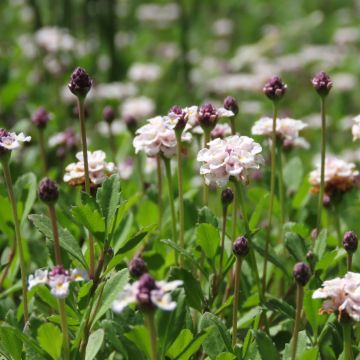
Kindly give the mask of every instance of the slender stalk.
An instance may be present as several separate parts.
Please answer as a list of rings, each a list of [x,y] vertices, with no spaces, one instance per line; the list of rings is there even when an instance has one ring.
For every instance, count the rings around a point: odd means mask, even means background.
[[[345,354],[344,359],[349,360],[354,360],[354,358],[352,350],[352,343],[351,338],[352,324],[350,320],[346,319],[341,321],[342,326],[343,330],[343,344],[344,350],[343,348],[344,356]]]
[[[46,175],[48,171],[46,157],[45,145],[44,138],[44,129],[40,128],[38,129],[39,139],[39,148],[41,160],[42,160],[43,170],[44,175]]]
[[[8,258],[8,261],[0,277],[0,290],[2,289],[3,285],[4,282],[6,278],[16,253],[16,240],[14,240],[13,245]]]
[[[236,344],[237,338],[237,321],[238,305],[239,297],[240,283],[240,279],[241,267],[242,261],[240,257],[236,257],[235,274],[235,282],[234,295],[233,304],[232,325],[232,344],[233,348]]]
[[[227,209],[228,208],[227,206],[223,206],[223,219],[221,235],[220,255],[220,259],[219,270],[217,277],[216,284],[216,294],[220,285],[223,269],[224,246],[226,230]]]
[[[296,306],[296,309],[295,322],[293,330],[292,343],[291,360],[296,360],[297,347],[299,328],[300,330],[301,317],[301,313],[303,305],[303,301],[304,293],[303,286],[297,284]]]
[[[109,136],[109,142],[111,150],[112,156],[112,161],[115,162],[116,162],[116,151],[115,138],[113,133],[111,124],[108,124]]]
[[[347,271],[352,271],[352,253],[348,252],[347,255]]]
[[[140,152],[140,154],[137,155],[136,160],[137,160],[136,162],[138,173],[139,178],[140,186],[142,192],[144,191],[145,183],[145,179],[143,169],[143,160]]]
[[[320,184],[320,188],[318,201],[317,224],[317,232],[319,233],[320,232],[322,216],[323,203],[324,189],[325,165],[326,143],[326,126],[325,103],[325,97],[321,97],[321,167]]]
[[[177,155],[178,177],[178,196],[179,218],[179,245],[183,250],[185,246],[184,241],[184,234],[185,230],[184,225],[184,211],[183,188],[183,180],[182,165],[181,142],[181,135],[182,131],[175,131],[177,142]],[[180,266],[182,267],[184,264],[184,260],[182,256],[180,258]]]
[[[151,360],[157,360],[157,338],[154,320],[154,312],[150,311],[152,312],[147,312],[145,315],[145,322],[149,332],[151,344]]]
[[[20,223],[18,217],[16,204],[16,200],[14,194],[14,193],[9,165],[8,159],[2,161],[3,171],[9,197],[11,205],[14,223],[15,231],[15,237],[19,255],[19,260],[20,264],[22,287],[22,291],[24,310],[24,321],[26,326],[28,320],[28,312],[27,289],[27,284],[25,268],[25,262],[22,245],[20,231]]]
[[[278,185],[279,189],[280,211],[280,217],[279,238],[279,242],[282,243],[283,241],[283,227],[285,223],[285,196],[284,191],[283,170],[283,157],[281,144],[278,144],[277,148],[277,152],[278,174]]]
[[[204,206],[208,206],[209,189],[205,182],[204,181],[203,194],[203,198]],[[211,132],[209,129],[203,128],[204,134],[204,148],[206,148],[209,146],[207,145],[210,140],[210,136]]]
[[[337,235],[338,241],[338,245],[340,249],[342,246],[342,236],[340,220],[340,215],[338,206],[335,203],[333,207],[334,219],[334,223]]]
[[[63,353],[64,357],[62,357],[66,360],[70,360],[69,339],[68,331],[67,318],[65,308],[65,301],[64,299],[60,299],[58,300],[59,306],[59,311],[60,315],[61,325],[63,336]]]
[[[90,194],[90,183],[89,172],[88,161],[86,132],[85,121],[85,114],[84,99],[78,97],[78,109],[80,124],[81,132],[81,136],[83,156],[84,165],[85,181],[85,189],[88,194]],[[89,273],[89,277],[92,278],[94,277],[95,260],[94,259],[94,241],[92,236],[89,232],[89,256],[90,260]]]
[[[235,117],[237,116],[234,116],[230,118],[230,122],[232,135],[235,135],[236,133]]]
[[[48,207],[51,222],[54,240],[54,251],[55,255],[56,265],[62,265],[61,253],[60,246],[58,231],[56,216],[55,208],[53,204],[49,204]]]
[[[272,133],[271,156],[271,178],[270,195],[269,206],[267,230],[265,248],[264,259],[263,272],[263,276],[262,293],[264,297],[266,291],[267,269],[268,254],[269,250],[270,239],[272,224],[273,212],[273,208],[275,193],[276,168],[276,126],[277,114],[278,110],[276,102],[273,102],[273,122]]]
[[[157,155],[156,159],[157,163],[157,174],[158,194],[158,204],[159,220],[158,218],[159,226],[159,231],[161,234],[162,224],[163,205],[162,203],[162,177],[161,164],[161,160],[160,155]]]
[[[238,188],[235,183],[233,187],[234,197],[235,201],[233,203],[232,225],[232,239],[233,241],[236,239],[237,235],[237,230],[238,232],[237,226],[238,208],[238,200],[237,202],[238,196]]]
[[[174,198],[172,179],[170,160],[164,157],[163,160],[164,160],[166,175],[167,180],[169,197],[169,201],[171,213],[172,234],[172,240],[177,243],[176,230],[176,216]],[[176,264],[177,262],[177,253],[175,250],[175,254]]]

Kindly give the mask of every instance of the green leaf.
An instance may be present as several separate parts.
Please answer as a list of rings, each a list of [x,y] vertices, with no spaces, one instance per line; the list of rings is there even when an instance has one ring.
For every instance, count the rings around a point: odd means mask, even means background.
[[[296,261],[304,261],[306,258],[307,250],[304,239],[297,234],[293,232],[286,232],[285,235],[285,243],[286,247],[291,255],[293,256]]]
[[[142,325],[137,325],[132,328],[131,331],[126,333],[125,336],[135,344],[138,348],[139,349],[147,354],[150,359],[151,357],[151,351],[150,336],[146,327]]]
[[[267,296],[267,301],[265,302],[265,306],[270,310],[281,313],[290,319],[294,319],[295,315],[295,309],[289,304],[281,299],[273,297]]]
[[[9,359],[20,360],[21,360],[22,350],[22,342],[21,340],[14,332],[10,331],[6,331],[5,326],[4,329],[1,325],[0,330],[0,356],[4,351],[4,354],[7,354]]]
[[[86,348],[85,356],[85,360],[91,360],[95,358],[101,347],[104,339],[104,330],[100,328],[94,332],[89,336],[88,342]]]
[[[63,341],[63,336],[61,330],[56,326],[50,323],[45,323],[38,328],[37,334],[37,338],[41,348],[45,350],[54,360],[61,359],[61,349]]]
[[[326,250],[327,242],[327,230],[325,229],[323,229],[319,234],[315,242],[314,247],[314,254],[318,256],[316,257],[321,260],[324,255]]]
[[[296,359],[300,359],[306,348],[307,340],[306,332],[305,330],[298,332],[298,339],[296,355]],[[284,349],[283,356],[283,360],[286,360],[291,359],[292,344],[291,340],[290,343],[286,344]]]
[[[318,358],[319,349],[317,348],[311,348],[304,351],[299,359],[300,360],[317,360]]]
[[[204,207],[198,210],[198,223],[200,224],[204,223],[213,225],[216,228],[218,228],[218,221],[216,216],[208,207],[204,206]]]
[[[204,352],[211,358],[216,358],[216,356],[225,351],[232,352],[232,348],[230,336],[223,322],[219,318],[212,314],[206,311],[201,317],[199,321],[199,331],[204,330],[210,327],[213,327],[209,335],[204,342],[203,345]]]
[[[194,353],[198,351],[198,350],[205,340],[209,335],[211,331],[210,329],[205,329],[207,330],[202,331],[198,334],[195,337],[183,350],[180,355],[179,355],[173,360],[189,360]]]
[[[306,317],[312,328],[315,337],[316,336],[317,336],[319,324],[319,310],[321,307],[322,301],[319,299],[312,299],[312,295],[313,291],[307,290],[306,289],[304,296],[304,301],[303,306]]]
[[[80,262],[87,269],[87,265],[82,253],[79,245],[76,240],[73,236],[67,229],[63,228],[58,224],[58,230],[59,234],[60,246],[67,252]],[[42,214],[38,215],[39,214],[33,214],[28,216],[30,220],[39,231],[49,240],[53,243],[53,234],[50,219],[46,216]]]
[[[254,231],[259,223],[260,220],[263,213],[264,209],[268,204],[269,193],[265,194],[257,204],[255,209],[254,212],[253,212],[249,222],[249,226],[251,231]]]
[[[21,215],[19,214],[22,223],[25,221],[36,199],[36,193],[37,185],[36,176],[31,172],[19,177],[16,182],[14,186],[14,190],[17,202],[22,202],[23,206]]]
[[[283,172],[284,182],[288,189],[292,190],[293,191],[297,191],[300,186],[301,182],[303,178],[303,167],[301,159],[298,157],[294,157],[286,164],[283,170]]]
[[[121,190],[120,185],[120,179],[118,175],[113,175],[106,179],[102,185],[97,191],[96,200],[100,208],[102,214],[105,220],[106,228],[108,232],[111,230],[112,226],[115,216],[117,210],[120,204],[120,194]]]
[[[262,360],[280,360],[280,357],[278,352],[274,344],[269,336],[265,333],[259,330],[253,331],[253,332],[258,348]]]
[[[95,316],[93,323],[94,324],[100,319],[111,306],[112,302],[116,299],[118,295],[129,280],[129,275],[127,269],[123,269],[113,275],[105,284],[102,296],[103,302],[102,300],[101,305]]]
[[[192,307],[197,310],[202,311],[204,301],[205,301],[201,286],[198,280],[194,278],[191,272],[184,269],[176,268],[171,268],[170,278],[173,280],[182,280],[186,296],[186,301],[190,307]]]
[[[188,329],[183,329],[175,340],[171,345],[168,350],[167,349],[166,355],[171,358],[175,358],[179,355],[180,355],[184,348],[192,342],[193,336],[192,332]]]
[[[227,352],[223,352],[225,353],[220,353],[216,358],[216,360],[232,360],[236,359],[236,356],[234,354]]]
[[[220,243],[220,235],[218,230],[212,224],[203,223],[198,225],[196,233],[196,242],[203,250],[207,258],[212,259],[216,254],[218,247]]]

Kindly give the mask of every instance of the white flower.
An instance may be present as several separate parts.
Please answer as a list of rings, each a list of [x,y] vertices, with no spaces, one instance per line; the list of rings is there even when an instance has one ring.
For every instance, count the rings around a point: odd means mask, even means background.
[[[306,124],[300,120],[297,120],[289,118],[278,118],[276,122],[276,131],[277,135],[283,139],[290,140],[294,140],[299,137],[299,132],[308,126]],[[273,123],[273,119],[269,117],[263,117],[254,124],[251,131],[253,135],[262,135],[271,136],[272,132]]]
[[[89,176],[91,185],[96,186],[100,184],[109,176],[115,172],[116,168],[113,162],[108,163],[105,161],[106,155],[102,150],[98,150],[93,152],[87,152],[88,156],[88,160]],[[79,161],[76,163],[71,163],[65,168],[64,181],[68,183],[72,186],[81,185],[85,183],[85,174],[83,158],[83,152],[77,152],[76,157]]]
[[[46,51],[51,52],[66,51],[64,52],[73,51],[75,43],[75,39],[69,34],[67,29],[60,28],[56,27],[44,27],[40,29],[35,33],[35,40],[38,45],[46,50]]]
[[[155,108],[155,104],[153,100],[144,96],[139,97],[126,99],[121,106],[121,112],[123,117],[125,118],[129,116],[133,116],[137,119],[142,119],[151,116],[154,112]]]
[[[344,161],[333,156],[330,156],[325,158],[325,172],[324,176],[325,186],[325,193],[331,194],[335,190],[340,190],[341,192],[345,192],[355,185],[356,177],[360,174],[355,168],[355,164]],[[312,191],[317,193],[319,190],[321,175],[321,166],[318,162],[316,169],[312,171],[309,175],[309,183],[313,186]]]
[[[89,280],[89,277],[87,272],[83,269],[75,268],[70,271],[70,277],[71,281],[79,282],[80,281],[85,281]]]
[[[129,79],[135,82],[151,82],[157,80],[160,76],[161,72],[160,71],[160,66],[156,64],[148,63],[136,63],[131,66],[131,67],[128,72],[128,75]]]
[[[70,278],[65,275],[56,275],[54,276],[49,278],[48,284],[50,287],[51,292],[54,297],[61,299],[63,299],[67,297],[69,293],[69,287],[70,283],[69,279]]]
[[[216,184],[218,186],[222,187],[226,185],[230,177],[232,176],[241,181],[246,181],[248,176],[248,171],[252,169],[259,169],[263,163],[263,159],[260,154],[262,150],[261,146],[250,137],[234,135],[223,139],[216,139],[209,142],[207,148],[200,150],[197,157],[197,161],[202,162],[200,170],[200,174],[205,176],[205,184],[210,185]]]
[[[337,278],[323,282],[322,287],[314,292],[312,298],[317,299],[326,299],[320,312],[325,313],[339,312],[339,318],[345,313],[355,321],[360,321],[360,274],[351,272],[348,272],[344,278]]]
[[[158,116],[148,120],[148,123],[136,131],[136,135],[133,141],[133,144],[135,148],[135,152],[144,151],[146,155],[150,157],[154,157],[161,152],[165,157],[169,158],[173,156],[176,152],[177,141],[176,140],[175,131],[169,128],[165,124],[164,117]],[[185,130],[182,135],[182,141],[191,141],[191,134]]]
[[[134,159],[130,157],[127,158],[119,163],[117,167],[118,168],[118,172],[121,179],[128,180],[131,176],[133,174],[134,168]]]
[[[356,140],[360,138],[360,115],[357,116],[353,118],[353,123],[352,130],[353,140]]]
[[[179,280],[169,282],[161,281],[155,281],[148,273],[142,275],[140,279],[132,284],[127,284],[112,305],[113,311],[118,313],[122,311],[124,308],[133,303],[137,304],[144,309],[152,309],[156,307],[166,311],[172,311],[176,306],[176,302],[172,301],[171,297],[169,293],[184,283]]]
[[[30,290],[35,286],[39,285],[40,284],[47,284],[48,280],[48,270],[45,270],[39,269],[35,271],[34,276],[33,274],[29,275],[28,282],[28,289]]]
[[[232,133],[232,131],[230,125],[226,123],[222,124],[217,123],[215,127],[211,132],[211,138],[214,139],[219,138],[223,138],[231,135]]]
[[[15,133],[11,133],[7,131],[4,129],[0,129],[0,148],[2,148],[6,150],[12,150],[16,149],[20,147],[22,142],[28,142],[32,141],[30,136],[26,136],[22,133],[17,134]]]

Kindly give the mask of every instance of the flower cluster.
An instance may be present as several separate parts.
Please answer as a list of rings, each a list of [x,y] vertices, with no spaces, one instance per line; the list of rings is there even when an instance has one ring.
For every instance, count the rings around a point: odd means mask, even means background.
[[[31,290],[35,286],[43,284],[43,285],[47,285],[50,287],[52,295],[60,299],[68,297],[70,284],[72,282],[84,281],[88,280],[88,275],[85,271],[77,269],[68,270],[64,269],[62,265],[56,265],[51,271],[39,269],[34,272],[36,273],[30,275],[28,279],[28,289]]]
[[[349,272],[342,278],[337,278],[326,281],[322,284],[322,288],[316,290],[313,294],[312,298],[317,299],[326,299],[322,306],[321,313],[330,313],[337,312],[339,317],[346,315],[356,321],[360,321],[360,274],[351,272]]]
[[[140,308],[144,311],[154,310],[157,307],[163,310],[172,311],[176,306],[176,302],[173,302],[169,293],[178,287],[182,285],[182,281],[178,280],[169,282],[161,281],[155,281],[147,272],[141,276],[139,280],[131,284],[127,284],[112,305],[113,312],[119,313],[126,307],[131,304],[134,303],[138,304]]]
[[[58,157],[63,158],[67,153],[72,151],[76,149],[79,140],[78,136],[73,128],[68,128],[61,132],[56,134],[49,138],[49,139],[48,143],[50,147],[55,147],[57,148],[56,153]]]
[[[231,176],[242,181],[247,181],[248,175],[248,171],[252,169],[259,169],[264,161],[261,155],[262,147],[251,138],[246,136],[233,135],[224,139],[216,139],[209,142],[207,148],[200,150],[197,157],[197,161],[202,162],[199,174],[204,175],[206,184],[209,185],[215,184],[221,187],[225,186]]]
[[[161,116],[156,116],[156,117],[149,119],[147,124],[137,130],[136,135],[133,141],[133,144],[135,148],[135,152],[144,151],[147,156],[154,157],[160,153],[170,159],[176,152],[177,141],[176,140],[175,131],[166,125],[168,120]],[[191,141],[191,134],[185,130],[182,135],[182,141]]]
[[[17,134],[15,133],[11,133],[6,130],[2,128],[0,128],[0,154],[6,153],[6,152],[17,149],[21,144],[19,143],[24,142],[30,142],[31,138],[30,136],[26,136],[22,133]]]
[[[103,151],[99,150],[90,153],[88,150],[88,159],[89,175],[91,186],[95,187],[101,184],[105,179],[116,171],[114,163],[105,161],[106,155]],[[64,175],[64,181],[73,186],[81,185],[85,184],[85,176],[83,156],[83,152],[78,152],[75,157],[79,160],[78,162],[69,164],[65,169],[66,173]]]
[[[347,191],[353,187],[357,181],[357,177],[359,173],[355,168],[355,164],[344,161],[335,157],[327,157],[325,160],[325,175],[324,179],[325,183],[325,193],[330,196],[336,193],[342,193]],[[312,192],[318,192],[320,187],[320,183],[321,167],[319,163],[314,171],[312,171],[309,176],[309,181],[312,186]]]

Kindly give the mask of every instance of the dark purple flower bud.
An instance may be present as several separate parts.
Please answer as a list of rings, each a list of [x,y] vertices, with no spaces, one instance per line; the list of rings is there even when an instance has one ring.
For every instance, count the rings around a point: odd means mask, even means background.
[[[58,186],[56,182],[46,177],[40,181],[38,189],[38,194],[40,199],[44,202],[48,204],[52,204],[56,202],[58,198],[59,194],[59,191]]]
[[[305,286],[309,280],[311,276],[311,271],[310,267],[306,264],[302,262],[297,262],[299,263],[296,263],[293,269],[293,275],[297,283],[302,286]]]
[[[142,257],[138,254],[136,254],[132,259],[129,264],[128,267],[130,274],[135,278],[140,278],[143,274],[147,273],[147,267],[145,262]]]
[[[129,115],[127,116],[126,116],[124,120],[128,130],[131,134],[135,134],[136,130],[138,126],[138,124],[137,119],[133,116]]]
[[[281,78],[277,76],[274,76],[267,82],[263,88],[263,92],[270,100],[275,101],[279,101],[284,95],[287,89],[287,85],[286,84],[282,82]]]
[[[344,234],[343,239],[343,245],[345,250],[349,253],[353,253],[357,250],[358,246],[358,238],[356,234],[352,231],[348,231]]]
[[[330,78],[328,74],[322,71],[313,77],[312,82],[313,86],[320,96],[323,97],[327,96],[331,89],[333,85],[333,83]]]
[[[153,310],[156,306],[152,303],[151,298],[151,291],[156,290],[157,288],[156,283],[153,277],[147,273],[145,273],[140,277],[139,282],[137,298],[140,308],[144,311],[148,311]]]
[[[105,106],[103,110],[103,117],[106,122],[110,124],[115,118],[115,113],[113,107],[109,106]]]
[[[53,267],[53,269],[49,273],[49,277],[54,277],[60,275],[69,276],[69,271],[64,269],[65,268],[61,265],[57,265]]]
[[[213,129],[215,126],[218,120],[218,112],[217,110],[212,104],[208,103],[209,104],[202,105],[199,110],[198,119],[199,117],[199,123],[202,128]]]
[[[78,97],[85,98],[87,94],[90,90],[92,86],[92,81],[89,76],[85,70],[79,67],[77,67],[74,71],[71,76],[70,82],[68,86],[70,90],[74,95]]]
[[[179,131],[184,129],[187,123],[187,118],[186,114],[181,107],[180,107],[176,105],[172,107],[169,112],[169,116],[174,117],[177,119],[177,122],[174,128],[175,131],[179,130]]]
[[[50,115],[45,108],[41,107],[35,111],[32,115],[31,120],[33,124],[37,127],[41,129],[45,128],[50,119]]]
[[[239,108],[238,103],[235,98],[231,96],[227,96],[224,100],[224,108],[233,112],[235,116],[236,115],[237,115],[239,111]]]
[[[223,207],[226,207],[232,203],[234,199],[234,194],[232,189],[231,188],[227,188],[223,190],[221,194],[221,200]]]
[[[250,249],[249,246],[248,240],[243,236],[241,236],[234,241],[233,246],[233,252],[235,256],[240,257],[244,257],[248,254]]]

